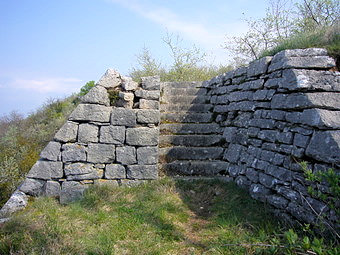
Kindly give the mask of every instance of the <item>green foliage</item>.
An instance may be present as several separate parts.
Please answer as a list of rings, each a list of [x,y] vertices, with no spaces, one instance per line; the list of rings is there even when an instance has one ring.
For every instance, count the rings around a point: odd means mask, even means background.
[[[0,120],[0,207],[4,204],[15,189],[24,178],[27,173],[39,157],[39,153],[44,147],[53,137],[55,133],[64,123],[69,115],[77,105],[77,101],[75,95],[62,100],[50,100],[42,107],[35,112],[31,114],[25,119],[21,116],[14,113],[4,116]]]
[[[81,96],[82,96],[86,95],[89,91],[89,90],[95,86],[95,81],[90,81],[86,83],[81,89],[78,95]]]
[[[114,106],[117,101],[119,98],[119,91],[114,89],[108,89],[108,92],[110,104],[112,106]]]
[[[279,0],[271,0],[270,5],[266,12],[266,17],[258,19],[246,19],[249,28],[246,34],[230,38],[226,43],[225,47],[233,54],[236,65],[244,64],[261,57],[274,54],[282,50],[289,49],[316,47],[326,47],[335,57],[339,56],[339,25],[340,7],[338,0],[305,0],[301,1]]]
[[[202,49],[198,48],[194,45],[190,48],[186,48],[182,46],[182,41],[179,37],[167,34],[163,41],[170,51],[172,62],[168,67],[164,66],[161,61],[159,61],[152,57],[150,50],[144,47],[141,53],[137,55],[138,68],[134,67],[130,73],[130,76],[136,81],[140,83],[141,77],[160,75],[161,81],[202,81],[207,80],[219,74],[232,70],[234,68],[230,65],[224,66],[216,66],[208,64],[206,58],[207,54],[202,51]]]

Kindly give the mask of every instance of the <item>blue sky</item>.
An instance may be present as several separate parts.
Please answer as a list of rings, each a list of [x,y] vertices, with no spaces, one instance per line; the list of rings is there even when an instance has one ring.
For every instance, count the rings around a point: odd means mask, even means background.
[[[168,50],[162,40],[167,32],[177,34],[182,38],[185,46],[195,45],[201,48],[209,54],[211,63],[228,63],[228,52],[221,47],[227,36],[237,35],[246,31],[246,24],[242,21],[243,13],[248,17],[264,16],[267,0],[212,0],[208,1],[180,0],[157,1],[153,0],[17,0],[0,0],[0,116],[15,110],[26,115],[35,110],[50,98],[61,98],[76,92],[89,80],[98,80],[103,73],[109,68],[114,68],[126,76],[133,66],[137,66],[136,61],[136,56],[144,46],[150,49],[154,57],[160,59],[165,63],[169,63]]]

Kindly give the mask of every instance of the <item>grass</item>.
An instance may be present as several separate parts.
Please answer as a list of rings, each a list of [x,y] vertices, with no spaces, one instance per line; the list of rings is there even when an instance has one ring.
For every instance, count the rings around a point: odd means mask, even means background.
[[[340,25],[336,25],[331,27],[324,27],[314,30],[316,31],[311,31],[299,33],[293,36],[288,39],[283,41],[277,46],[272,49],[263,52],[260,57],[272,56],[279,52],[283,50],[290,49],[302,49],[315,47],[326,48],[330,56],[334,57],[337,61],[337,66],[339,70],[340,48]]]
[[[275,236],[276,232],[281,230],[278,221],[269,213],[268,208],[252,199],[244,192],[231,183],[226,184],[216,180],[204,181],[200,180],[190,181],[173,180],[169,178],[165,178],[150,184],[144,184],[133,188],[123,187],[95,186],[88,191],[82,200],[63,207],[55,200],[51,198],[38,198],[31,202],[25,211],[19,212],[11,220],[0,227],[0,254],[208,254],[261,254],[260,247],[252,246],[243,247],[235,246],[225,246],[225,244],[250,243],[265,243]]]

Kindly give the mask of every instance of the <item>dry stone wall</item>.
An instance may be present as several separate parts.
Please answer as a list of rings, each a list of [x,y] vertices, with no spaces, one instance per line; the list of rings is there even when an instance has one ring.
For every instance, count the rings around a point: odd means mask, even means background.
[[[67,121],[55,135],[53,141],[49,142],[40,154],[40,158],[29,172],[26,179],[18,188],[0,212],[2,218],[12,212],[23,207],[27,204],[27,196],[35,196],[46,195],[60,198],[60,203],[67,203],[81,196],[86,188],[93,184],[130,185],[158,178],[158,144],[160,115],[159,110],[160,84],[158,77],[143,78],[142,83],[138,84],[127,77],[123,77],[114,70],[109,69],[93,88],[85,96],[81,98],[81,102],[71,114]]]
[[[332,167],[339,175],[340,159],[340,73],[333,70],[335,66],[335,60],[329,57],[325,49],[307,49],[303,50],[288,50],[280,52],[273,57],[266,57],[253,62],[247,67],[242,67],[205,82],[204,86],[210,90],[211,102],[214,106],[215,120],[224,130],[223,137],[225,138],[223,160],[229,164],[225,172],[239,185],[248,189],[252,197],[272,205],[276,210],[277,214],[287,219],[295,218],[302,222],[315,224],[319,220],[318,215],[325,215],[327,223],[337,227],[338,217],[334,210],[321,201],[311,196],[307,190],[309,186],[315,187],[317,184],[306,181],[299,162],[307,161],[311,170],[316,171],[324,171]],[[330,188],[325,183],[318,184],[318,188],[327,194]]]

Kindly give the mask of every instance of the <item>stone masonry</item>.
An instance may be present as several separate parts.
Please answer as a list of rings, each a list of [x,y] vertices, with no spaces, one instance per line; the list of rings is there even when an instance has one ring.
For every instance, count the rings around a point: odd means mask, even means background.
[[[0,216],[4,217],[14,211],[23,207],[27,204],[27,197],[45,195],[60,198],[60,202],[64,204],[79,198],[87,187],[92,184],[131,185],[158,178],[158,144],[160,115],[159,110],[160,84],[158,77],[145,77],[139,85],[129,77],[124,77],[110,68],[92,89],[85,96],[81,98],[81,102],[71,114],[66,122],[42,151],[39,159],[29,172],[25,180],[17,189],[9,200],[0,211]],[[114,100],[110,101],[111,96]]]
[[[90,184],[97,183],[109,183],[113,185],[128,185],[158,178],[158,160],[160,171],[173,176],[203,176],[233,180],[240,186],[248,190],[253,198],[271,205],[277,215],[289,221],[315,224],[320,219],[318,215],[323,215],[327,224],[337,228],[339,217],[327,204],[309,194],[308,187],[316,187],[329,195],[327,183],[318,184],[307,181],[299,163],[305,160],[312,171],[325,171],[332,167],[339,175],[340,161],[340,73],[335,70],[335,60],[328,56],[325,49],[286,50],[278,53],[273,57],[266,57],[251,63],[246,67],[242,67],[204,82],[160,83],[157,77],[144,78],[140,85],[112,70],[108,70],[93,89],[86,95],[65,124],[41,153],[41,158],[32,168],[23,184],[19,187],[0,212],[3,216],[26,205],[28,196],[45,195],[59,197],[63,204],[79,197]],[[109,99],[116,98],[113,106]]]

